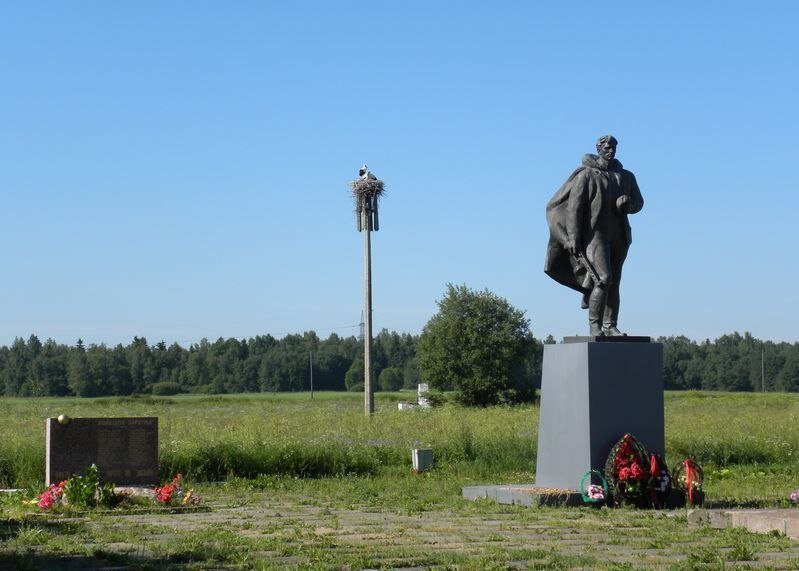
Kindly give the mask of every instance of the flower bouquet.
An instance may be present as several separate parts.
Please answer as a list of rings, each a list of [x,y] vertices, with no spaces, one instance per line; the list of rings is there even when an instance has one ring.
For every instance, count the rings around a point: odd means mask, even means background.
[[[61,505],[64,499],[64,488],[66,484],[66,480],[56,484],[51,484],[39,497],[38,503],[35,505],[44,510],[50,510],[57,506]]]
[[[38,499],[37,506],[44,510],[51,510],[58,507],[67,505],[76,508],[92,508],[98,505],[112,507],[116,505],[122,500],[122,496],[115,493],[113,484],[109,483],[101,485],[99,481],[99,472],[97,466],[93,464],[79,474],[74,474],[69,478],[56,484],[52,484],[42,492]]]
[[[160,487],[154,489],[156,500],[159,503],[167,506],[188,505],[199,505],[202,501],[200,495],[196,493],[194,489],[184,490],[182,484],[182,474],[179,473],[169,482]]]
[[[605,466],[605,476],[610,494],[614,504],[625,504],[643,507],[648,505],[647,491],[650,477],[649,470],[649,457],[645,448],[632,434],[625,434],[611,450]]]
[[[584,474],[580,483],[580,488],[582,500],[586,503],[593,504],[603,504],[608,496],[607,482],[600,471],[592,469]],[[592,483],[598,480],[598,484]]]
[[[676,465],[672,472],[675,487],[683,494],[686,502],[689,506],[701,505],[704,500],[703,482],[704,478],[702,469],[693,459],[687,458]]]
[[[650,500],[653,507],[658,508],[662,508],[667,507],[670,503],[670,497],[672,494],[672,477],[663,458],[655,454],[650,454],[650,480],[649,484],[650,496]]]

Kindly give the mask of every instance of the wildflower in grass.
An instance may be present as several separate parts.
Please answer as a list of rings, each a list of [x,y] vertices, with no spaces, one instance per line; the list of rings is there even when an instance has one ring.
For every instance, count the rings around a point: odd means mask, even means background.
[[[797,490],[790,494],[790,501],[794,504],[799,504],[799,489],[797,489]]]

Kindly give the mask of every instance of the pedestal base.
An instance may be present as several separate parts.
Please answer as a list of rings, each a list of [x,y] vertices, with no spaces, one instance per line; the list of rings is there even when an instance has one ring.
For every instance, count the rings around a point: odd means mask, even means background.
[[[577,488],[585,472],[593,468],[602,471],[610,449],[626,433],[632,434],[651,452],[663,455],[665,451],[663,391],[663,346],[657,343],[619,341],[610,343],[574,342],[544,346],[536,477],[536,487]]]

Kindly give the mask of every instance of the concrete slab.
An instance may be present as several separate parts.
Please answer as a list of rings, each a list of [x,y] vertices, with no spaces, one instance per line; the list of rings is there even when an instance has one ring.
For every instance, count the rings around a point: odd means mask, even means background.
[[[575,490],[538,487],[532,484],[525,485],[496,485],[470,486],[462,488],[462,496],[468,500],[491,499],[501,504],[520,505],[535,507],[555,507],[584,505],[581,494]]]
[[[737,527],[744,528],[757,533],[768,533],[774,531],[781,533],[792,539],[799,539],[799,509],[742,509],[720,510],[694,509],[688,511],[688,521],[692,523],[711,525],[716,528]]]

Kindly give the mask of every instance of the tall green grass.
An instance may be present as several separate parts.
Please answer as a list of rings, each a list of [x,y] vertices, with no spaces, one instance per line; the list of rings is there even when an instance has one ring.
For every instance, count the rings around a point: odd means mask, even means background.
[[[361,396],[342,393],[315,393],[313,401],[307,394],[250,395],[211,397],[64,399],[0,399],[0,414],[18,421],[0,425],[0,486],[26,486],[41,483],[44,469],[44,418],[66,414],[72,417],[109,416],[159,416],[159,453],[161,478],[179,472],[196,481],[219,481],[231,476],[250,478],[265,474],[311,477],[352,474],[376,474],[382,467],[409,465],[411,447],[433,447],[438,462],[475,464],[485,471],[531,470],[533,465],[538,411],[534,408],[468,409],[450,406],[428,411],[399,411],[396,407],[397,394],[379,394],[375,417],[364,417]]]
[[[535,464],[538,416],[536,405],[471,409],[450,405],[427,411],[397,411],[398,394],[377,394],[377,412],[371,419],[363,415],[361,394],[316,393],[312,401],[308,393],[271,395],[185,396],[167,398],[37,399],[0,399],[0,463],[0,487],[21,487],[41,485],[44,471],[44,418],[66,414],[72,417],[103,416],[159,416],[160,473],[163,480],[178,472],[195,481],[220,481],[232,476],[254,478],[265,474],[307,477],[377,474],[386,468],[409,467],[411,447],[433,447],[437,463],[462,472],[501,479],[517,473],[532,481]],[[710,469],[740,466],[786,466],[795,463],[799,454],[799,394],[693,393],[666,394],[666,446],[669,465],[690,455]]]

